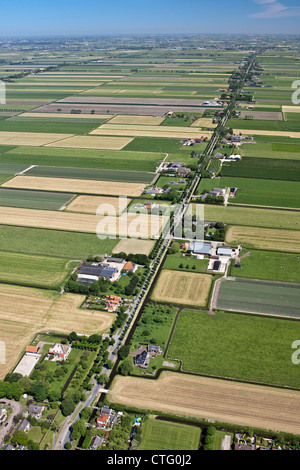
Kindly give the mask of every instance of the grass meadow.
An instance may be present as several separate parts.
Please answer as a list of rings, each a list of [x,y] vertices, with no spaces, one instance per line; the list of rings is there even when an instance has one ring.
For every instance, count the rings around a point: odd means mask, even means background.
[[[300,388],[300,378],[298,368],[291,362],[292,343],[300,334],[300,322],[256,316],[230,313],[226,313],[219,311],[213,316],[203,311],[185,309],[180,313],[172,339],[167,352],[167,357],[181,359],[183,370],[197,373],[273,384],[284,385]]]

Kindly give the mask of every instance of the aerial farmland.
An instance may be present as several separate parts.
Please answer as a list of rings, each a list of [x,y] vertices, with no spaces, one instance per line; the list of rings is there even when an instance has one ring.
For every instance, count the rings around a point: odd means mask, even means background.
[[[292,83],[299,77],[299,43],[288,37],[279,48],[278,40],[246,37],[156,37],[150,38],[112,38],[50,41],[43,45],[14,43],[14,53],[0,43],[0,77],[6,85],[6,103],[0,104],[0,344],[5,343],[6,361],[0,364],[0,398],[20,401],[27,412],[28,399],[46,407],[42,420],[53,414],[53,427],[33,422],[39,439],[31,431],[32,441],[42,449],[92,449],[96,440],[98,450],[198,450],[206,447],[208,432],[215,432],[213,450],[234,449],[234,434],[242,432],[255,448],[252,434],[274,439],[273,448],[300,446],[299,367],[291,360],[300,325],[300,131],[299,106],[291,104]],[[69,352],[56,362],[57,349]],[[194,235],[201,226],[201,239]]]

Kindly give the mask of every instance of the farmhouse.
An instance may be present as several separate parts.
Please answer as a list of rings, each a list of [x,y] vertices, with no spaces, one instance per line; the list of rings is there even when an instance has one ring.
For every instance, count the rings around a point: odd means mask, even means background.
[[[109,422],[111,415],[112,410],[106,405],[104,405],[101,409],[101,415],[98,417],[97,418],[96,423],[97,427],[104,429],[107,425]]]

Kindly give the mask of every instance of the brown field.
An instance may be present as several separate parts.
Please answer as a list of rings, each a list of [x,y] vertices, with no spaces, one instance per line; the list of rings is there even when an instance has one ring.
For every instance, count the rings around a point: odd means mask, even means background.
[[[119,253],[123,252],[127,254],[142,254],[149,255],[154,245],[154,241],[146,240],[123,239],[119,241],[119,242],[116,246],[113,251],[113,253]]]
[[[82,115],[80,114],[64,113],[58,112],[54,113],[32,112],[26,112],[19,115],[18,116],[18,117],[25,118],[60,118],[81,119],[97,119],[95,120],[103,119],[107,119],[111,116],[110,115],[104,114],[86,114]]]
[[[285,113],[300,113],[300,106],[282,106],[282,112]]]
[[[52,143],[56,146],[58,146],[58,141],[63,139],[72,138],[72,134],[66,134],[44,133],[18,132],[12,132],[0,131],[0,145],[5,145],[28,146],[41,146]]]
[[[300,253],[300,232],[295,230],[273,229],[253,227],[238,226],[230,227],[226,235],[226,242],[230,244],[236,244],[240,243],[250,248],[251,247],[264,250],[271,250]]]
[[[169,302],[179,304],[186,305],[205,306],[208,296],[212,279],[210,275],[205,274],[174,271],[163,270],[160,275],[152,293],[151,298],[155,301]]]
[[[87,214],[41,210],[4,207],[0,207],[0,218],[1,224],[8,225],[32,227],[81,232],[98,234],[102,234],[106,236],[122,237],[149,238],[157,236],[160,232],[162,227],[163,218],[158,216],[150,216],[146,214],[137,215],[133,214],[124,214],[119,217],[109,216],[99,216]]]
[[[115,150],[120,150],[132,141],[132,138],[116,137],[108,137],[106,136],[102,137],[80,136],[66,136],[69,137],[64,139],[57,142],[53,142],[46,145],[50,147],[69,148],[81,148],[92,149]],[[17,144],[20,145],[26,145],[24,144]]]
[[[6,363],[0,366],[0,379],[4,377],[14,366],[19,359],[21,353],[24,349],[32,340],[35,334],[40,331],[54,331],[58,333],[69,333],[72,331],[88,335],[103,332],[109,329],[115,319],[115,315],[110,313],[79,308],[86,297],[75,294],[61,294],[45,290],[1,284],[0,285],[0,340],[5,342],[6,352]]]
[[[118,215],[123,212],[131,201],[131,199],[123,198],[112,197],[90,196],[77,196],[67,207],[66,211],[86,213],[92,214],[105,215],[104,211],[107,211],[107,215]],[[103,206],[101,208],[98,206]]]
[[[146,116],[122,115],[118,115],[109,121],[109,124],[121,124],[136,125],[134,124],[141,125],[160,125],[161,123],[164,119],[164,117],[156,116]]]
[[[131,406],[142,409],[157,411],[179,415],[214,420],[221,422],[253,427],[296,434],[300,435],[300,393],[296,391],[254,385],[171,372],[163,372],[158,380],[148,380],[141,378],[117,376],[114,380],[111,392],[107,396],[111,402]]]
[[[88,194],[95,194],[113,196],[122,196],[139,197],[146,184],[138,183],[114,182],[110,181],[86,180],[63,178],[40,177],[30,176],[24,176],[20,175],[15,177],[2,185],[2,187],[6,187],[22,189],[26,189],[50,191],[57,191]]]
[[[211,132],[203,131],[199,128],[189,128],[168,126],[170,127],[162,126],[148,126],[128,125],[108,124],[104,124],[91,132],[90,135],[107,135],[130,136],[139,137],[137,136],[150,137],[175,138],[184,138],[209,137],[211,134]]]
[[[257,130],[233,129],[234,134],[251,135],[260,135],[271,136],[275,136],[279,137],[280,136],[285,137],[296,138],[300,138],[300,132],[279,131]]]
[[[190,127],[209,127],[214,128],[218,125],[212,123],[212,119],[206,118],[199,118],[190,125]]]

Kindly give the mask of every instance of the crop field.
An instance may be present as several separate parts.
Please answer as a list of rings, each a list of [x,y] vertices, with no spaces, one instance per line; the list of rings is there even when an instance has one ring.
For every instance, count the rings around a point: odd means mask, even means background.
[[[90,119],[95,121],[100,120],[106,120],[112,117],[105,114],[76,114],[56,112],[56,113],[29,112],[28,112],[19,115],[15,119],[21,120],[24,119],[28,119],[32,118],[35,119],[37,118],[41,120],[44,119],[63,119],[79,121],[87,119]]]
[[[264,120],[248,119],[240,120],[242,119],[236,120],[229,120],[228,126],[235,128],[247,130],[258,129],[262,131],[283,132],[299,132],[300,128],[299,123],[295,122],[289,122],[280,120],[276,121],[272,120]]]
[[[58,141],[65,139],[72,138],[71,134],[56,133],[20,132],[10,132],[0,131],[0,145],[26,146],[40,146],[52,143],[56,146],[58,145]]]
[[[154,246],[154,241],[148,240],[138,240],[127,238],[129,239],[121,239],[113,249],[112,252],[115,253],[120,253],[122,252],[128,254],[142,254],[149,255],[152,250]]]
[[[250,226],[259,228],[260,227],[267,227],[277,229],[283,229],[283,234],[286,232],[288,233],[292,230],[300,230],[300,213],[297,211],[291,211],[276,209],[260,208],[250,207],[228,206],[226,207],[222,206],[204,205],[204,212],[205,222],[222,221],[227,224],[231,225]],[[283,239],[287,237],[283,235]]]
[[[45,166],[41,166],[37,165],[29,169],[22,174],[25,176],[50,177],[57,178],[88,180],[120,182],[126,182],[150,184],[153,180],[155,176],[155,173],[130,171],[123,170],[93,169],[65,167]]]
[[[262,251],[252,250],[242,252],[241,267],[239,268],[235,267],[233,263],[230,269],[230,275],[236,277],[253,278],[296,283],[300,283],[300,254],[284,253],[268,251]]]
[[[131,115],[118,115],[109,120],[109,124],[116,124],[137,125],[141,125],[158,126],[163,122],[164,118],[160,116],[143,116],[135,115],[137,116]]]
[[[100,240],[95,233],[78,233],[69,231],[53,230],[16,226],[0,225],[1,250],[10,252],[43,255],[46,253],[50,256],[74,259],[85,259],[90,255],[103,255],[106,253],[111,253],[114,248],[118,243],[120,239],[108,239]],[[155,242],[139,240],[130,240],[132,245],[137,246],[139,242],[152,244]]]
[[[233,199],[228,200],[228,204],[243,204],[279,207],[300,208],[300,181],[284,181],[264,179],[229,177],[222,177],[220,182],[222,187],[233,187],[238,188],[236,195]],[[297,173],[295,170],[295,178],[298,178]],[[283,175],[285,174],[285,170],[283,170]]]
[[[300,160],[276,159],[251,157],[251,158],[244,157],[242,160],[235,162],[228,163],[224,162],[222,166],[221,175],[224,176],[251,178],[261,178],[265,180],[279,180],[300,181]],[[274,186],[274,193],[276,190],[276,183]],[[262,182],[263,187],[265,182]]]
[[[164,126],[145,126],[131,125],[104,124],[100,127],[90,132],[90,135],[102,135],[106,136],[110,135],[117,136],[144,137],[151,137],[174,138],[180,139],[187,138],[193,138],[210,137],[212,134],[212,132],[204,131],[196,127],[192,128],[188,128],[171,126],[168,127]]]
[[[24,349],[30,343],[37,332],[44,331],[54,331],[58,333],[64,333],[68,334],[75,329],[78,332],[88,335],[105,331],[109,329],[115,318],[114,314],[96,310],[79,309],[84,300],[84,296],[72,294],[65,294],[61,295],[56,292],[26,287],[15,286],[4,284],[0,284],[0,322],[1,340],[5,342],[6,348],[6,362],[4,366],[1,365],[0,375],[2,379],[15,365],[21,353]]]
[[[236,134],[248,135],[261,136],[283,137],[286,137],[298,139],[300,138],[300,132],[298,131],[277,131],[257,129],[244,129],[240,127],[238,127],[240,123],[237,123],[237,127],[233,129],[235,135]]]
[[[247,226],[235,226],[230,227],[226,235],[226,243],[235,245],[240,244],[245,248],[264,250],[269,250],[282,252],[282,251],[290,253],[300,253],[300,232],[296,230],[275,229]]]
[[[77,198],[73,199],[67,207],[66,211],[77,212],[104,215],[107,213],[107,215],[119,215],[125,210],[127,206],[131,201],[131,199],[123,198],[110,197],[92,196],[78,196]],[[0,195],[1,197],[1,190]]]
[[[167,413],[204,419],[213,419],[219,422],[227,423],[298,434],[300,433],[300,415],[299,392],[290,390],[272,388],[230,381],[170,372],[163,372],[157,380],[146,380],[142,378],[117,376],[114,380],[112,386],[112,392],[108,396],[109,401],[146,410],[155,410]]]
[[[48,229],[72,231],[98,234],[104,237],[109,236],[119,237],[148,238],[156,237],[160,233],[163,223],[162,217],[153,215],[151,218],[146,214],[134,215],[136,214],[124,214],[119,217],[109,216],[97,216],[92,214],[88,214],[68,212],[60,212],[43,210],[3,207],[0,206],[1,223],[7,225],[43,228]]]
[[[108,137],[107,134],[103,137],[89,136],[66,136],[60,140],[55,142],[46,142],[47,146],[51,147],[70,148],[102,149],[105,150],[120,150],[131,142],[132,138],[120,137],[116,137],[116,134],[111,134],[115,137]],[[0,135],[0,143],[2,143],[1,138],[1,132]],[[19,143],[18,145],[27,145],[25,144]],[[16,142],[12,142],[13,145]]]
[[[284,143],[274,142],[257,142],[257,144],[253,145],[246,144],[241,146],[241,152],[243,156],[247,157],[267,159],[272,159],[295,160],[300,160],[300,147],[299,143],[292,144],[293,140],[289,138],[289,142]]]
[[[31,255],[16,253],[12,253],[0,251],[0,282],[29,286],[55,289],[59,288],[67,276],[74,269],[78,263],[66,259],[43,256]]]
[[[27,176],[17,176],[6,183],[3,184],[2,187],[8,187],[18,189],[25,189],[51,191],[59,191],[75,193],[118,196],[119,195],[136,197],[140,196],[145,185],[140,183],[117,182],[109,181],[95,181],[91,184],[90,180],[66,178],[59,178]]]
[[[10,169],[9,173],[14,173],[17,171],[21,171],[32,165],[55,166],[78,168],[106,169],[148,172],[154,172],[165,156],[164,152],[130,151],[100,150],[78,149],[67,149],[43,147],[36,148],[34,147],[24,147],[0,147],[0,151],[2,150],[0,157],[0,172],[5,163],[8,167],[11,165],[18,165],[18,167]]]
[[[199,273],[182,273],[178,271],[168,270],[163,270],[158,279],[151,295],[152,300],[157,301],[174,303],[184,305],[206,306],[205,305],[207,301],[212,280],[210,275]]]
[[[8,189],[0,188],[0,206],[14,207],[36,209],[54,210],[58,210],[64,206],[71,198],[75,197],[75,194],[55,193],[51,192],[35,191],[15,189]]]
[[[171,422],[150,418],[143,424],[142,433],[142,441],[139,450],[198,450],[201,432],[200,428],[184,424]]]
[[[217,305],[219,309],[241,312],[256,313],[266,315],[271,315],[294,318],[300,319],[299,305],[300,297],[300,289],[298,284],[292,284],[258,280],[260,281],[240,278],[231,278],[221,283]]]
[[[294,340],[300,333],[300,322],[260,316],[238,314],[218,311],[214,316],[202,311],[186,309],[181,311],[166,355],[169,359],[176,358],[182,360],[182,370],[190,372],[264,383],[295,387],[300,389],[300,379],[297,369],[291,360],[292,350],[291,346]]]

